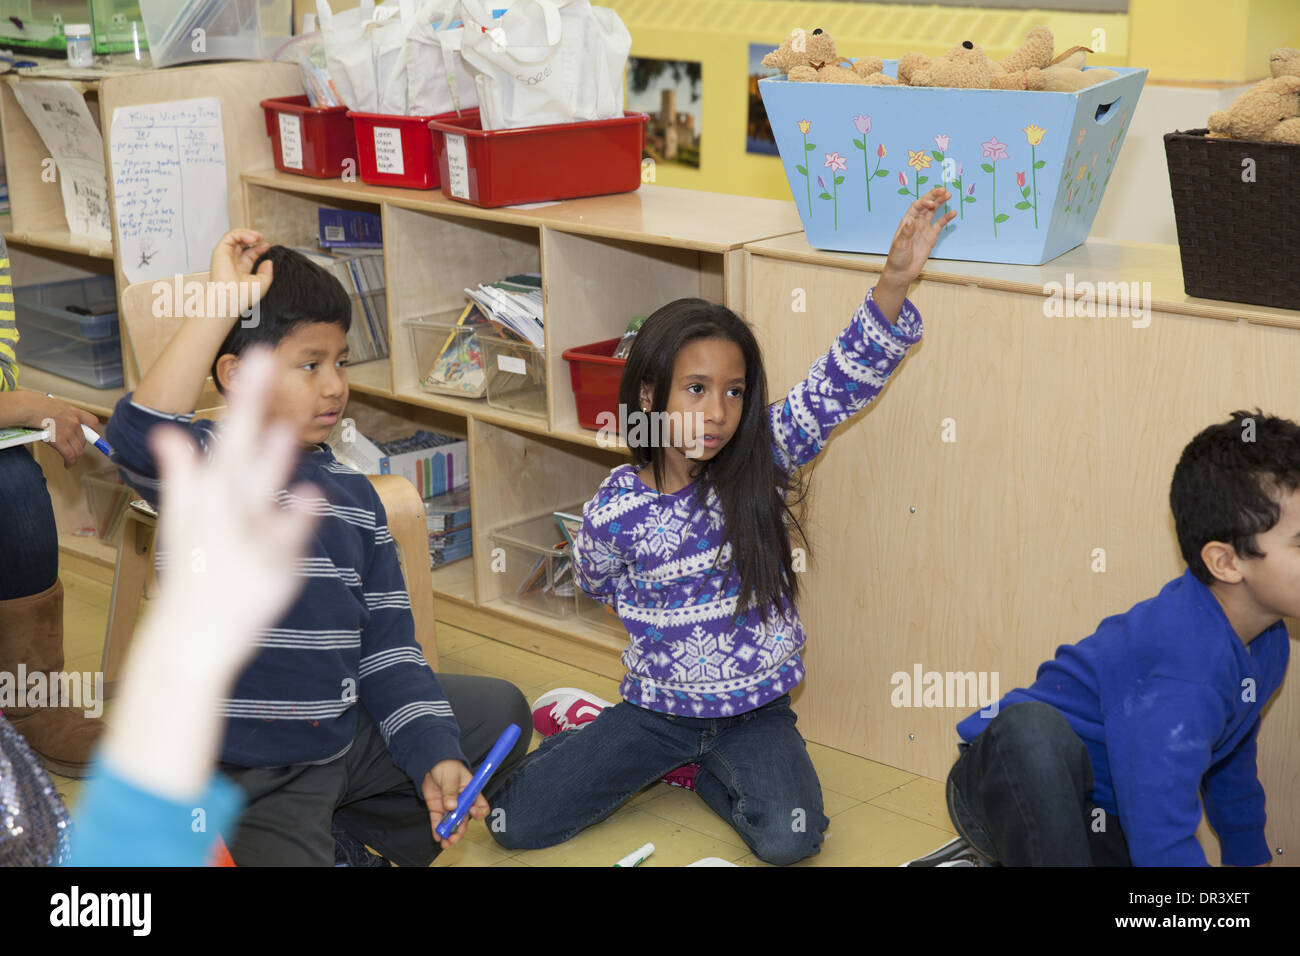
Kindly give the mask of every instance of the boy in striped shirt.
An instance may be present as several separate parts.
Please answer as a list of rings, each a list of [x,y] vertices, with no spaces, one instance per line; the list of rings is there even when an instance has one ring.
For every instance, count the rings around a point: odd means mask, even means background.
[[[351,319],[351,303],[338,281],[294,251],[268,245],[252,230],[234,230],[224,237],[212,256],[211,287],[239,292],[221,296],[219,314],[190,316],[136,389],[117,404],[106,433],[124,478],[151,502],[158,498],[157,464],[148,440],[153,429],[170,424],[185,428],[206,452],[222,436],[219,425],[192,417],[209,367],[221,390],[238,389],[240,353],[255,342],[274,346],[278,369],[272,407],[296,429],[302,451],[290,486],[277,494],[282,504],[314,498],[318,522],[311,549],[296,567],[304,589],[278,626],[260,632],[258,653],[222,707],[228,721],[220,768],[242,787],[249,804],[229,847],[238,865],[327,865],[335,862],[335,834],[349,851],[365,843],[400,865],[425,865],[464,833],[439,841],[431,830],[471,778],[467,759],[479,763],[508,723],[528,724],[529,710],[517,688],[502,680],[451,675],[434,676],[416,642],[407,594],[382,505],[368,478],[337,462],[325,441],[342,415],[348,398],[346,333]],[[204,554],[157,556],[160,575],[171,562],[203,562]],[[489,806],[481,795],[470,815],[484,819]],[[525,736],[505,763],[514,764],[528,747]]]

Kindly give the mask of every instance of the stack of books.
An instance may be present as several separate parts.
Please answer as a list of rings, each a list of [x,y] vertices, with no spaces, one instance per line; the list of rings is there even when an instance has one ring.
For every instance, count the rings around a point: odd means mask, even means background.
[[[425,505],[431,568],[437,568],[446,564],[469,557],[472,553],[472,530],[469,489],[467,487],[437,496],[427,501]]]
[[[356,250],[340,247],[326,251],[303,248],[296,250],[337,277],[351,299],[353,312],[351,326],[348,333],[349,363],[354,364],[385,357],[389,354],[383,252],[375,250]]]
[[[465,293],[486,319],[509,337],[516,337],[539,349],[544,349],[544,330],[540,274],[529,273],[509,277],[489,285],[481,285],[476,289],[466,289]]]

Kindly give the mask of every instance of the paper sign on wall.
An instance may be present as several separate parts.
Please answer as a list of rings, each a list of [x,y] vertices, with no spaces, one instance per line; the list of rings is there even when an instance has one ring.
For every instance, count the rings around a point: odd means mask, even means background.
[[[39,134],[54,163],[62,195],[66,220],[73,235],[111,242],[107,183],[104,161],[103,140],[82,95],[66,81],[30,81],[13,85],[15,97]]]
[[[215,97],[115,108],[110,131],[110,150],[122,269],[131,282],[206,270],[215,245],[229,228],[225,152],[219,100]]]

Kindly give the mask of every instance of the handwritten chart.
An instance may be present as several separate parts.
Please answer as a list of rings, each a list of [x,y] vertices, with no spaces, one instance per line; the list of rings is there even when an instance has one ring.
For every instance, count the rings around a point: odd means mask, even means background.
[[[74,235],[111,242],[107,186],[103,155],[103,140],[82,95],[66,81],[20,83],[13,87],[15,96],[51,154],[60,186],[69,230]]]
[[[229,227],[225,152],[219,99],[204,98],[119,108],[114,111],[110,135],[110,149],[122,268],[130,282],[207,270],[213,248]]]

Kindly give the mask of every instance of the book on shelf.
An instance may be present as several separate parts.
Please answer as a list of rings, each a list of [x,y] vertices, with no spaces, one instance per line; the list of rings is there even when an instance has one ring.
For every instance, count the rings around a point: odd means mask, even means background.
[[[376,214],[359,211],[332,209],[321,207],[318,211],[319,245],[326,249],[338,247],[376,249],[382,249],[382,232],[381,217]]]
[[[529,273],[511,276],[487,285],[480,284],[476,289],[465,289],[465,293],[483,312],[490,321],[509,330],[519,338],[539,349],[544,349],[544,327],[541,284],[540,274]]]
[[[350,363],[354,364],[386,357],[389,353],[387,329],[386,295],[382,250],[341,247],[328,250],[298,248],[299,252],[337,278],[352,302],[352,322],[347,336]]]

